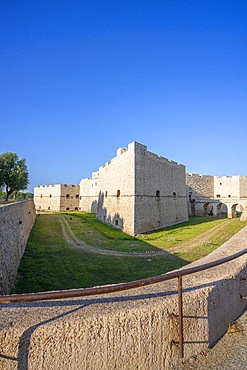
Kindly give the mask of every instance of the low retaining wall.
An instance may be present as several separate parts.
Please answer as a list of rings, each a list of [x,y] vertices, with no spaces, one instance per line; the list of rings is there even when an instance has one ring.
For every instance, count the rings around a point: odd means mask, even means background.
[[[5,205],[0,207],[0,294],[9,294],[14,284],[19,264],[22,256],[25,250],[25,247],[31,230],[35,220],[35,208],[32,200],[29,200]]]
[[[93,370],[135,370],[139,369],[146,370],[178,369],[179,364],[178,333],[177,280],[172,280],[136,289],[95,297],[27,303],[5,304],[1,305],[0,332],[0,368],[7,370],[47,369],[54,370],[82,369]],[[245,255],[233,261],[183,278],[184,338],[184,356],[187,358],[198,353],[212,345],[226,332],[230,322],[236,319],[245,308],[246,301],[240,298],[247,295],[247,282],[239,278],[247,276],[247,259]],[[245,241],[247,237],[247,228],[245,228],[212,254],[189,266],[201,264],[231,255],[245,248]]]

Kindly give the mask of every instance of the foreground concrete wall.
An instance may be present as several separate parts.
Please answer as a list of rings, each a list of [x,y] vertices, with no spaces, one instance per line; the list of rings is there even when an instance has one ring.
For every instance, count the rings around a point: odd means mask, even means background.
[[[0,294],[9,294],[14,284],[18,267],[22,256],[23,255],[28,237],[35,220],[35,208],[32,200],[15,203],[0,207]]]
[[[47,369],[54,370],[82,369],[93,370],[133,370],[137,369],[152,370],[176,369],[180,361],[178,348],[176,344],[178,340],[178,323],[177,280],[171,281],[122,292],[101,296],[44,302],[14,304],[1,306],[0,328],[0,368],[7,370]],[[247,264],[246,255],[232,262],[183,278],[184,336],[184,354],[186,358],[196,354],[214,344],[226,331],[230,322],[235,320],[245,308],[246,302],[240,295],[247,296],[247,283],[239,277],[247,277]],[[247,237],[247,227],[213,253],[190,266],[204,263],[231,255],[245,248],[245,241]]]

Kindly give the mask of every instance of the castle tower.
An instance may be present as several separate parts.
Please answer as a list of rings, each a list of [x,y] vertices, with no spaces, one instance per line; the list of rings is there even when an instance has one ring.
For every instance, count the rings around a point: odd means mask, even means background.
[[[120,148],[117,152],[117,156],[100,168],[98,172],[97,185],[97,190],[93,177],[90,179],[84,179],[81,181],[80,206],[81,210],[95,212],[99,220],[113,226],[121,229],[125,232],[132,235],[165,227],[174,224],[188,220],[185,179],[185,167],[182,165],[157,155],[148,151],[146,146],[133,141],[127,148]]]

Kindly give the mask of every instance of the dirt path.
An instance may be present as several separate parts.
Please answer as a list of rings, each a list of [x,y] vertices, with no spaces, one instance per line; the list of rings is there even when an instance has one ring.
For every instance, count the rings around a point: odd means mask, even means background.
[[[193,248],[200,243],[203,243],[206,239],[206,241],[216,234],[223,228],[224,228],[227,223],[229,223],[229,221],[227,219],[225,222],[221,224],[216,226],[210,230],[202,234],[187,242],[180,243],[180,244],[174,247],[169,248],[167,251],[170,253],[180,252],[186,249],[186,251],[188,251]]]
[[[152,254],[150,254],[150,251],[140,252],[122,252],[111,250],[101,249],[87,244],[81,240],[77,238],[73,231],[72,231],[68,222],[63,215],[56,215],[59,217],[62,227],[63,236],[67,243],[77,248],[80,248],[86,251],[99,254],[105,255],[109,255],[123,257],[134,257],[132,256],[141,257],[146,257],[163,256],[168,253],[171,254],[185,250],[188,251],[192,249],[200,243],[203,243],[203,241],[208,240],[213,236],[219,232],[229,221],[227,220],[223,223],[202,234],[187,242],[181,243],[177,246],[170,248],[166,251],[152,251]]]
[[[109,255],[123,257],[149,257],[150,259],[150,255],[148,251],[142,252],[117,252],[119,251],[100,249],[89,245],[84,242],[76,237],[76,236],[71,229],[69,224],[62,214],[61,217],[59,214],[59,217],[62,227],[63,236],[67,243],[74,246],[74,247],[82,249],[89,252],[105,255]],[[168,253],[164,251],[153,251],[155,252],[152,254],[152,258],[153,256],[164,255]]]

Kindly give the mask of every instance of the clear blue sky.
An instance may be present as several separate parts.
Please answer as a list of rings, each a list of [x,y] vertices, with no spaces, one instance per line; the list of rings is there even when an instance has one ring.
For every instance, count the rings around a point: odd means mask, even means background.
[[[186,165],[187,172],[215,175],[247,175],[246,152],[247,130],[247,1],[235,0],[143,0],[137,1],[121,0],[0,0],[0,116],[1,130],[0,153],[11,151],[26,159],[30,175],[30,191],[37,185],[57,183],[67,183],[78,184],[82,178],[87,177],[115,155],[117,148],[126,146],[134,140],[146,145],[148,150]]]

